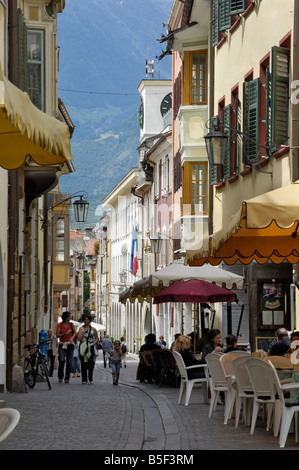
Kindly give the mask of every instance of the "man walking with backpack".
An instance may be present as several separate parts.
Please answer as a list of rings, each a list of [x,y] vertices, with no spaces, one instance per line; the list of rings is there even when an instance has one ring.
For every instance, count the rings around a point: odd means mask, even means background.
[[[122,357],[122,362],[124,365],[125,368],[126,366],[126,360],[127,350],[127,346],[125,340],[126,339],[122,336],[120,339],[121,343]]]

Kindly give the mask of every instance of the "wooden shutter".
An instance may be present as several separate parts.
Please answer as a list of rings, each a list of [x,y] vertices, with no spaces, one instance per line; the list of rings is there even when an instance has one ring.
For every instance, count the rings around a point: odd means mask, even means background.
[[[18,87],[23,91],[28,92],[28,85],[27,62],[27,29],[22,10],[18,8],[17,13],[17,24],[18,22],[17,31],[18,55]]]
[[[222,109],[222,130],[224,134],[228,135],[228,138],[225,158],[223,172],[223,177],[228,179],[231,175],[231,115],[232,109],[230,104],[229,104]]]
[[[222,165],[209,165],[209,173],[210,185],[215,185],[219,183],[222,178]],[[211,127],[211,131],[214,130],[218,130],[219,123],[219,119],[218,116],[215,116],[210,119]]]
[[[219,41],[219,0],[213,0],[213,2],[212,9],[213,7],[212,14],[212,45],[213,47],[217,45]]]
[[[219,30],[222,31],[226,30],[230,28],[232,23],[231,21],[230,8],[230,0],[219,0]]]
[[[271,66],[272,66],[271,73],[271,139],[274,144],[288,144],[289,120],[289,57],[290,53],[289,49],[274,46],[272,49]]]
[[[259,161],[259,130],[260,114],[259,110],[260,94],[260,79],[258,78],[249,82],[245,82],[243,86],[243,99],[244,103],[243,116],[243,131],[249,138],[244,137],[243,144],[243,163],[246,165],[251,165]]]
[[[245,0],[230,0],[229,3],[229,9],[230,15],[237,14],[241,13],[245,11]]]
[[[235,133],[234,140],[234,153],[233,160],[231,166],[231,171],[233,175],[237,172],[238,168],[239,147],[239,138],[237,133]],[[234,126],[236,130],[239,130],[239,100],[238,96],[235,96],[235,107],[234,111],[235,115],[235,122]]]

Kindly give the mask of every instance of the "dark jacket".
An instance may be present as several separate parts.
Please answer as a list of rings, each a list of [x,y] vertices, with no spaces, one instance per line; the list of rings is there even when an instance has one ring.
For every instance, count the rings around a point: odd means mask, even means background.
[[[203,364],[205,364],[205,361],[199,360],[196,359],[190,351],[191,350],[182,350],[180,354],[181,354],[182,357],[186,367],[194,365]],[[200,378],[204,378],[205,377],[204,368],[199,368],[197,369],[192,369],[187,371],[188,377],[188,379]]]

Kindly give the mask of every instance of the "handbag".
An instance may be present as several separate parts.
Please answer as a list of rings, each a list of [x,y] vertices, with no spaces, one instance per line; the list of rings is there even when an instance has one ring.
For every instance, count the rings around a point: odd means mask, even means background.
[[[91,327],[90,328],[89,333],[87,338],[86,341],[81,342],[80,347],[80,355],[84,358],[84,362],[88,362],[88,358],[89,359],[91,355],[91,351],[90,346],[88,343],[89,337],[90,337]]]

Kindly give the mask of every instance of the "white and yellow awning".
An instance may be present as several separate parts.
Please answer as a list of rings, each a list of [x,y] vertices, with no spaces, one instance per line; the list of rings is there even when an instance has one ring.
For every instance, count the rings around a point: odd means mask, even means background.
[[[232,266],[238,261],[244,264],[250,264],[254,259],[258,264],[263,264],[269,261],[279,264],[286,260],[293,264],[299,262],[299,181],[295,182],[243,202],[239,211],[231,217],[230,221],[221,229],[190,248],[186,253],[185,263],[191,266],[202,266],[205,262],[216,266],[222,262]]]
[[[68,160],[72,160],[70,144],[70,139],[68,126],[64,123],[51,116],[41,111],[33,105],[27,93],[23,92],[14,85],[4,76],[0,65],[0,166],[8,170],[16,169],[23,166],[28,155],[37,165],[49,165],[65,163]]]

